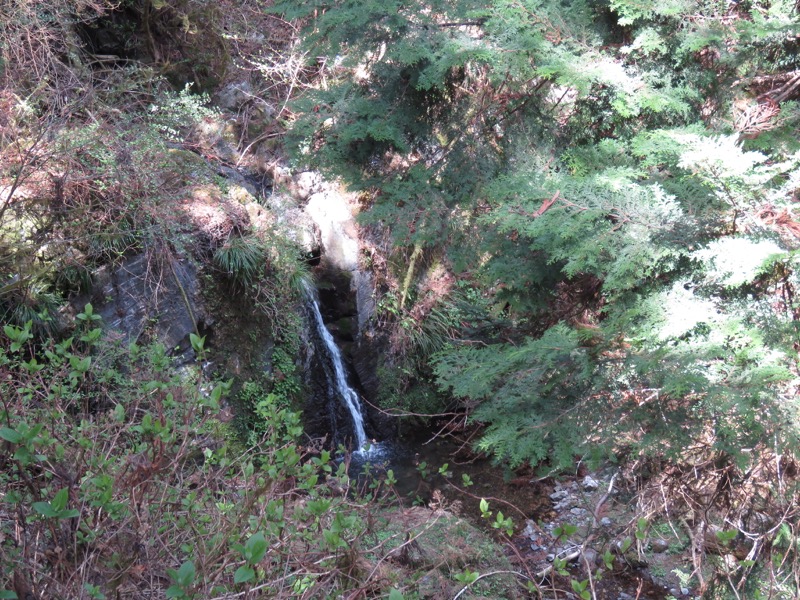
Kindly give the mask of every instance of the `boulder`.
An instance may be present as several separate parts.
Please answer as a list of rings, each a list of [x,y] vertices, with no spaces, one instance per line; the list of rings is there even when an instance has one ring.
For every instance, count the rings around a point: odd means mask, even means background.
[[[91,301],[97,313],[101,315],[105,326],[121,333],[128,342],[135,342],[146,332],[176,354],[181,354],[191,349],[189,334],[207,328],[212,322],[203,305],[196,266],[189,259],[181,260],[169,255],[140,254],[123,260],[118,266],[101,268],[95,278],[95,286],[89,298],[84,297],[76,300],[75,304],[81,308],[86,301]]]

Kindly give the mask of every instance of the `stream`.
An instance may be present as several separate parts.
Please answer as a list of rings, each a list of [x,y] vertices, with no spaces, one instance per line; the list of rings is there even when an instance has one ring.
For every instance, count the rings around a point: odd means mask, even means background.
[[[479,498],[496,496],[517,507],[530,518],[541,517],[544,506],[549,504],[546,494],[533,494],[529,485],[523,486],[508,473],[492,464],[488,458],[475,457],[464,444],[452,438],[438,437],[426,429],[407,439],[378,441],[368,438],[363,409],[358,393],[348,381],[348,370],[339,347],[324,322],[316,289],[308,284],[305,291],[307,310],[315,341],[327,382],[327,397],[346,409],[353,438],[350,471],[356,479],[365,472],[386,471],[391,469],[396,480],[395,489],[400,497],[411,503],[428,504],[437,492],[441,501],[459,502],[464,514],[473,519],[480,519]],[[338,437],[337,432],[333,432],[334,439]]]

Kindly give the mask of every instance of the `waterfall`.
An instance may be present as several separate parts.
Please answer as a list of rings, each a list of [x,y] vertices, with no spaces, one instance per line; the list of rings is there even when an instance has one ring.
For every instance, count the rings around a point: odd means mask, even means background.
[[[357,445],[357,452],[363,451],[367,444],[367,438],[364,427],[364,420],[357,392],[348,383],[344,364],[341,353],[332,336],[324,324],[315,291],[311,286],[307,284],[306,288],[309,311],[313,319],[315,329],[325,348],[325,352],[332,368],[333,378],[328,374],[328,384],[342,400],[351,417]]]

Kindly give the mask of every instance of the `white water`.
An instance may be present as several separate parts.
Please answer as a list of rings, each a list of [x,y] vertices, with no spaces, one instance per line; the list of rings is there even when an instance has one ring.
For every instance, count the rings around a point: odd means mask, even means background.
[[[367,439],[364,427],[364,421],[357,392],[348,384],[342,356],[332,336],[324,324],[317,299],[310,285],[307,289],[307,296],[317,331],[325,346],[335,374],[335,381],[331,382],[337,393],[342,399],[351,416],[357,445],[356,452],[360,452],[367,447]]]

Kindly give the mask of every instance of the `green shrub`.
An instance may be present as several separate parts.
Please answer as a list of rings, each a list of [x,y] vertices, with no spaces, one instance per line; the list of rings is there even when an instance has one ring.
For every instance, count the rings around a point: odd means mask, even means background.
[[[171,361],[161,345],[122,347],[104,337],[97,314],[87,304],[71,338],[35,343],[30,326],[5,325],[0,350],[0,465],[0,495],[15,517],[0,519],[0,590],[45,589],[54,597],[78,598],[88,591],[95,597],[113,597],[117,594],[182,598],[218,597],[257,588],[270,597],[290,597],[305,590],[310,596],[327,597],[355,589],[380,589],[384,584],[370,575],[360,581],[351,577],[374,507],[350,490],[344,463],[335,467],[328,452],[311,455],[298,442],[302,429],[298,414],[289,409],[285,400],[255,384],[246,384],[240,395],[258,417],[259,427],[245,453],[234,454],[215,433],[214,419],[228,385],[206,380],[198,368],[179,376],[171,370]],[[384,561],[379,546],[370,545],[375,560]],[[305,561],[310,552],[316,556],[312,565]],[[201,348],[202,337],[192,341]]]
[[[252,236],[248,237],[234,234],[223,245],[215,250],[213,257],[214,264],[228,277],[236,284],[245,287],[249,286],[262,276],[265,269],[265,254],[260,240]]]

